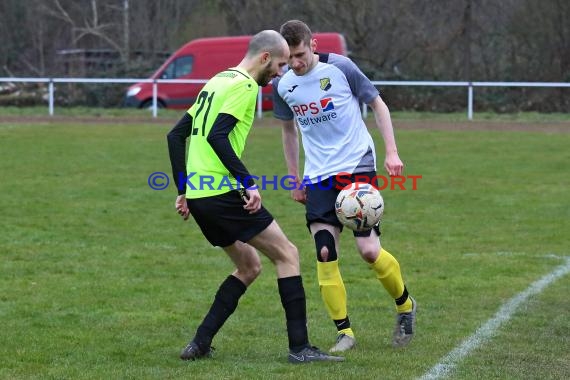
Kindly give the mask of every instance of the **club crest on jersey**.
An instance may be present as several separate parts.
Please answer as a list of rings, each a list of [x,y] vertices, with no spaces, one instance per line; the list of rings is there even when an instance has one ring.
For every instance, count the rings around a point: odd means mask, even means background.
[[[320,103],[322,111],[325,112],[330,111],[335,109],[334,104],[331,97],[328,98],[324,98],[320,100]]]
[[[320,86],[321,90],[328,91],[331,87],[330,78],[326,77],[327,78],[321,78],[320,81]]]

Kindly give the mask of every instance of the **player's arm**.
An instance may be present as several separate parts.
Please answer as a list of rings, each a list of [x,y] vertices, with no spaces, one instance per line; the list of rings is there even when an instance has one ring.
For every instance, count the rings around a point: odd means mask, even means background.
[[[168,146],[174,182],[178,191],[178,196],[175,202],[175,206],[178,213],[186,220],[188,219],[190,213],[186,201],[185,193],[186,187],[186,183],[181,183],[180,179],[186,179],[187,177],[185,153],[186,147],[186,141],[192,130],[192,118],[187,112],[184,115],[167,135]]]
[[[282,139],[285,158],[289,176],[295,177],[295,186],[291,193],[291,195],[294,200],[304,204],[306,200],[305,189],[299,190],[301,181],[299,177],[299,145],[298,130],[295,124],[293,112],[280,95],[279,90],[280,79],[278,78],[273,81],[273,107],[274,117],[282,121]]]
[[[373,101],[368,104],[373,111],[377,128],[378,128],[383,138],[385,146],[386,158],[385,156],[384,167],[390,176],[397,176],[402,174],[403,170],[403,164],[399,157],[395,139],[393,127],[389,110],[387,106],[380,96],[376,96]]]
[[[383,138],[385,145],[386,156],[384,166],[389,175],[401,175],[403,168],[403,164],[398,155],[390,113],[388,108],[381,98],[377,89],[360,69],[349,58],[333,55],[336,60],[336,65],[345,75],[349,84],[352,93],[358,99],[359,103],[366,103],[371,107],[374,113],[376,124]]]
[[[228,170],[242,185],[246,190],[249,197],[246,204],[246,209],[255,212],[261,207],[261,198],[258,191],[250,188],[255,186],[255,182],[243,163],[236,154],[229,139],[229,135],[236,126],[238,119],[231,114],[220,113],[217,117],[207,137],[208,142],[222,163]]]
[[[301,181],[299,177],[299,144],[298,131],[295,124],[295,120],[282,120],[282,139],[285,158],[288,171],[288,174],[295,177],[295,187],[291,193],[292,198],[296,201],[304,204],[306,200],[306,196],[304,190],[300,189],[299,190]]]

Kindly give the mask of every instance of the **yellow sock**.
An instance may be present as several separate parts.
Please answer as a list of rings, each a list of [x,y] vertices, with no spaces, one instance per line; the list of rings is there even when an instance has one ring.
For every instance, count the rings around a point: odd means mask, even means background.
[[[376,261],[370,265],[375,272],[377,277],[389,294],[395,299],[402,297],[405,288],[400,269],[399,263],[390,253],[383,249],[382,248]],[[410,312],[413,306],[410,297],[401,305],[396,305],[397,313]]]
[[[338,331],[338,335],[343,334],[347,335],[354,338],[354,334],[352,329],[350,328],[346,328],[348,329],[343,329]]]
[[[331,319],[336,320],[347,318],[347,299],[346,290],[338,266],[338,260],[328,262],[317,262],[317,267],[318,279],[321,295],[329,315]]]

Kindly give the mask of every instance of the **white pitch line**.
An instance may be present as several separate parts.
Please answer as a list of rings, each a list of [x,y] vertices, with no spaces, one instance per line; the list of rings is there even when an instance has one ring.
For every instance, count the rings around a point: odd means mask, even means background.
[[[444,377],[454,370],[458,363],[472,351],[493,337],[495,333],[503,323],[510,319],[516,311],[528,298],[541,292],[552,283],[570,272],[570,258],[566,258],[566,262],[555,269],[544,277],[530,285],[526,290],[520,293],[511,299],[502,306],[492,319],[488,321],[482,326],[470,337],[459,346],[450,352],[437,364],[419,379],[426,380],[439,379]]]

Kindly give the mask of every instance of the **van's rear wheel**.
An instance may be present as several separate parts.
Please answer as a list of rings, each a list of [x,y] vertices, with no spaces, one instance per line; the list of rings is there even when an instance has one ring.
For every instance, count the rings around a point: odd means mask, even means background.
[[[153,106],[153,102],[151,98],[150,100],[145,101],[140,107],[142,109],[147,109],[152,110]],[[165,108],[165,104],[159,99],[157,101],[157,108]]]

